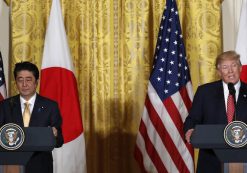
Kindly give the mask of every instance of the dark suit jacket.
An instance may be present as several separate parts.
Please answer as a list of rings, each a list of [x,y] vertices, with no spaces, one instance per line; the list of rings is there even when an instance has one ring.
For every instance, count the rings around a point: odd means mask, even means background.
[[[32,113],[29,126],[32,127],[55,127],[58,131],[58,135],[56,138],[56,147],[60,147],[63,143],[63,139],[61,127],[62,120],[59,109],[57,103],[51,100],[41,96],[37,94]],[[20,101],[20,95],[16,95],[16,96],[6,99],[0,103],[0,126],[1,126],[7,123],[16,123],[22,127],[24,126],[23,121],[21,108]],[[51,152],[35,152],[25,167],[26,173],[53,173],[53,161]]]
[[[184,125],[184,129],[185,133],[190,129],[195,127],[195,125],[200,124],[227,124],[226,108],[225,106],[224,93],[222,80],[210,83],[199,86],[196,93],[194,97],[193,104],[188,116],[185,121]],[[197,172],[202,173],[221,173],[221,165],[220,161],[216,157],[212,150],[200,149],[197,168]],[[243,121],[243,122],[247,123],[247,84],[241,82],[241,84],[238,99],[236,105],[236,114],[237,120]]]

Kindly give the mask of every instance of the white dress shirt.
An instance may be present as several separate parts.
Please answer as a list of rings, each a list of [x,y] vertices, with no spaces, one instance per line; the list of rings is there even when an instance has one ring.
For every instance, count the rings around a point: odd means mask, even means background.
[[[29,104],[30,113],[31,115],[34,107],[34,105],[36,98],[36,94],[37,96],[36,92],[28,101],[26,100],[21,96],[20,97],[21,106],[22,114],[22,116],[24,111],[25,105],[25,103],[28,102]]]
[[[228,85],[224,82],[223,83],[224,92],[225,106],[226,110],[227,108],[227,101],[229,93]],[[237,100],[239,95],[240,86],[241,84],[240,80],[234,85],[235,91],[236,89],[235,98],[237,104]]]

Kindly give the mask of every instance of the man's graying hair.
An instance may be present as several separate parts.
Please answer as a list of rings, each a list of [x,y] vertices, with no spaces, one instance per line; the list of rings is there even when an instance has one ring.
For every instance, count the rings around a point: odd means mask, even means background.
[[[217,56],[215,65],[216,67],[216,69],[218,69],[220,64],[225,60],[236,60],[238,61],[240,66],[241,66],[240,56],[236,51],[230,50],[232,51],[227,51],[222,53]]]

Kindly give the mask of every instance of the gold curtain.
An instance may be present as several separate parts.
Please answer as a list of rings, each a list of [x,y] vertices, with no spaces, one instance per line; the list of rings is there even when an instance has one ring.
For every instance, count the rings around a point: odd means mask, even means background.
[[[222,37],[221,14],[221,0],[213,0],[215,1],[207,0],[186,0],[184,4],[185,8],[184,7],[183,31],[185,39],[187,55],[189,63],[192,80],[194,92],[199,85],[216,80],[218,77],[216,71],[215,64],[215,60],[217,55],[222,52]]]
[[[61,0],[61,2],[65,25],[78,83],[79,95],[81,105],[85,136],[88,173],[107,173],[114,172],[123,173],[140,172],[133,157],[133,151],[145,99],[148,79],[151,71],[155,46],[161,17],[165,4],[165,0],[99,0],[95,1],[85,0]],[[179,13],[182,26],[194,89],[200,84],[215,79],[215,74],[213,67],[214,59],[221,50],[220,1],[202,0],[178,0]],[[32,61],[41,67],[44,39],[52,0],[7,0],[11,8],[11,56],[10,60],[11,82],[10,86],[14,86],[14,80],[12,74],[14,63],[24,60]],[[15,87],[10,87],[11,96],[17,93]]]

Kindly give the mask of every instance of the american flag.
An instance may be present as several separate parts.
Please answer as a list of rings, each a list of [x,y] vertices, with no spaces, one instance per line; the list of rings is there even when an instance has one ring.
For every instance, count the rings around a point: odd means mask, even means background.
[[[188,64],[186,60],[185,48],[183,42],[177,7],[175,0],[168,0],[161,21],[154,58],[154,63],[148,86],[148,91],[145,103],[143,115],[141,120],[135,148],[135,157],[143,172],[162,173],[175,173],[179,172],[184,173],[194,173],[193,153],[193,149],[191,145],[185,142],[183,130],[183,122],[184,122],[192,103],[193,95]]]
[[[0,101],[6,98],[7,95],[6,88],[4,73],[3,62],[1,52],[0,53]]]

